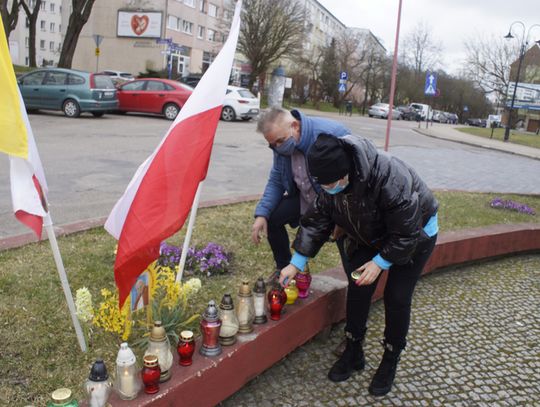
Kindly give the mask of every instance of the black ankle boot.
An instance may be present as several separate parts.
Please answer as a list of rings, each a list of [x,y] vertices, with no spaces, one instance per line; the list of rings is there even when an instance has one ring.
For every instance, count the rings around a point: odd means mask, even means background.
[[[382,396],[388,393],[391,389],[395,376],[400,357],[401,349],[398,349],[385,341],[380,344],[382,344],[385,349],[381,362],[372,380],[368,390],[371,395],[378,396]]]
[[[365,366],[365,360],[362,345],[363,338],[357,338],[347,337],[345,349],[341,356],[333,365],[328,374],[329,379],[334,382],[339,382],[347,380],[351,375],[354,370],[362,370]]]

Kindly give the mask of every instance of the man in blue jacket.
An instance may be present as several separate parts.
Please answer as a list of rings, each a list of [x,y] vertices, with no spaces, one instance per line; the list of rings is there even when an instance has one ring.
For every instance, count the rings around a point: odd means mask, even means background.
[[[321,189],[309,174],[306,157],[309,149],[314,143],[319,135],[323,133],[341,137],[352,132],[336,121],[315,117],[309,117],[297,110],[288,111],[280,108],[271,108],[260,117],[257,127],[257,131],[262,133],[273,152],[273,165],[262,197],[255,210],[255,219],[252,229],[252,239],[255,244],[261,243],[263,236],[267,236],[277,268],[270,279],[277,279],[280,270],[288,265],[291,259],[290,241],[285,227],[289,224],[292,228],[298,226],[300,217],[310,206]]]

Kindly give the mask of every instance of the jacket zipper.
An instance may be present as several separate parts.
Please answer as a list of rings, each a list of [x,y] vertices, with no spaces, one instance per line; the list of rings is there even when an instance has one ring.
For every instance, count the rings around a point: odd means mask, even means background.
[[[343,198],[343,203],[345,207],[345,211],[350,224],[352,225],[353,229],[362,242],[369,247],[372,247],[372,245],[367,243],[363,238],[352,220],[350,215],[348,201],[346,195],[344,195]]]

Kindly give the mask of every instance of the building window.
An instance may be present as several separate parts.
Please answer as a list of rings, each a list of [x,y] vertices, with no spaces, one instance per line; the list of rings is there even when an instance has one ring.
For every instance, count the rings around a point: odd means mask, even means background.
[[[28,48],[29,48],[29,37],[25,37],[25,47]]]
[[[55,12],[55,5],[54,3],[50,3],[50,12],[53,13]]]
[[[203,74],[208,69],[210,65],[213,61],[214,60],[214,56],[211,53],[207,52],[203,52],[202,69]]]
[[[191,7],[195,8],[195,0],[184,0],[184,4]]]
[[[206,0],[200,0],[199,4],[199,8],[200,12],[204,13],[205,11]]]
[[[61,24],[59,24],[58,32],[61,33]]]
[[[179,18],[169,15],[168,17],[167,24],[167,28],[175,30],[178,30],[179,24]]]
[[[208,6],[208,15],[210,15],[212,17],[217,17],[218,11],[218,7],[215,5],[211,3],[209,3]]]
[[[40,25],[41,31],[45,31],[46,27],[46,23],[45,20],[41,20],[40,23]]]
[[[29,57],[25,57],[25,66],[28,66],[29,64]]]
[[[50,23],[50,32],[54,33],[55,31],[55,23]]]
[[[40,49],[44,50],[45,48],[45,40],[40,40]]]
[[[193,23],[189,22],[190,21],[183,20],[182,23],[182,30],[184,33],[192,35]]]
[[[200,39],[204,39],[204,27],[202,26],[198,26],[198,33],[197,37]]]
[[[50,51],[54,51],[55,50],[54,45],[54,41],[50,41],[49,45],[49,49]]]
[[[216,32],[215,31],[211,29],[207,29],[207,37],[208,41],[213,42],[215,41]]]
[[[41,4],[40,9],[43,11],[47,10],[46,9],[46,1],[43,1]]]
[[[29,19],[28,18],[24,19],[26,20],[25,23],[25,27],[28,28],[30,24],[29,21]]]

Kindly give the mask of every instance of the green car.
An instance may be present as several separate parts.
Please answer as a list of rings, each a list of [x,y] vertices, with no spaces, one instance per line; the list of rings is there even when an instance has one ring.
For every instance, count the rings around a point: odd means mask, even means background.
[[[75,70],[59,68],[46,68],[33,71],[18,78],[18,82],[26,107],[28,111],[40,109],[53,110],[62,110],[67,117],[74,118],[79,117],[82,112],[90,112],[97,117],[101,117],[105,112],[118,109],[118,101],[115,87],[109,76],[104,74],[96,74]]]

